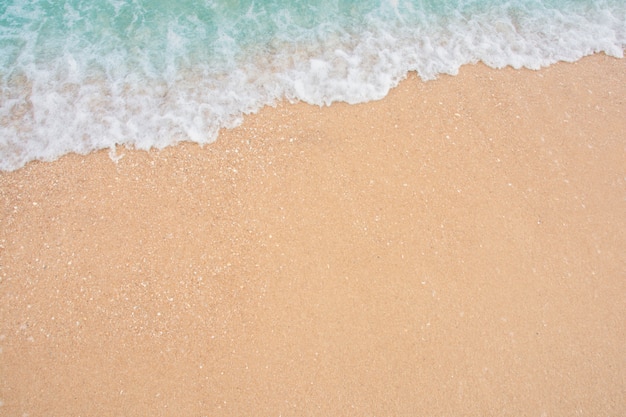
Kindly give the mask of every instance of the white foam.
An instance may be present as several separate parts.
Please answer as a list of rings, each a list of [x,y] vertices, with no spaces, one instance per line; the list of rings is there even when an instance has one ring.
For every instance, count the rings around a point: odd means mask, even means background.
[[[179,23],[169,26],[164,47],[169,50],[161,64],[151,55],[156,51],[126,50],[104,47],[101,51],[84,49],[80,40],[67,41],[63,55],[44,63],[35,54],[37,48],[33,32],[21,40],[26,44],[10,73],[2,73],[2,91],[0,95],[0,170],[14,170],[35,159],[53,160],[69,152],[85,153],[122,144],[139,149],[162,148],[184,140],[206,143],[214,141],[220,128],[237,126],[245,115],[282,99],[325,105],[338,101],[356,103],[383,98],[410,71],[415,71],[425,80],[435,79],[439,74],[456,74],[461,65],[482,61],[491,67],[540,68],[561,61],[574,61],[592,53],[601,52],[622,58],[626,39],[626,7],[600,6],[566,12],[548,9],[522,10],[493,9],[472,15],[454,14],[439,17],[407,15],[410,11],[396,1],[389,14],[366,16],[366,25],[352,30],[323,26],[300,33],[294,43],[292,31],[258,48],[238,45],[226,31],[218,32],[213,50],[217,59],[190,63],[185,51],[193,47]]]

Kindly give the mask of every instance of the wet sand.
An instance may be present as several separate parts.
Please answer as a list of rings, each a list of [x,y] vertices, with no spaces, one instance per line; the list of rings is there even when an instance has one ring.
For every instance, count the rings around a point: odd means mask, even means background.
[[[84,156],[70,155],[51,163],[32,163],[14,173],[0,173],[0,415],[11,416],[613,416],[626,415],[626,61],[595,55],[573,64],[563,63],[538,71],[488,68],[482,65],[464,66],[459,74],[424,83],[413,74],[382,101],[320,108],[302,104],[283,104],[248,117],[240,128],[222,132],[219,141],[203,148],[189,143],[151,153],[118,148],[121,159],[115,164],[104,151]]]

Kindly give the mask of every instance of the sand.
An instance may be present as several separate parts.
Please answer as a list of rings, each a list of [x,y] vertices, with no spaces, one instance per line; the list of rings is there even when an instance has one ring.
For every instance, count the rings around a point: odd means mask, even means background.
[[[626,61],[595,55],[573,64],[561,63],[539,71],[464,66],[459,74],[424,83],[413,74],[383,100],[360,105],[337,104],[323,108],[302,104],[282,104],[247,117],[242,127],[222,132],[217,142],[204,148],[188,143],[153,153],[117,148],[122,158],[115,164],[106,152],[68,156],[51,163],[34,162],[13,173],[0,173],[0,416],[626,416]]]

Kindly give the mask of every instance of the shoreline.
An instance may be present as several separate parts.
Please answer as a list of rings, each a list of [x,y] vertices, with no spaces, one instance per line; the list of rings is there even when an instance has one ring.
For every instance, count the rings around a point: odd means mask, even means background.
[[[626,268],[626,60],[594,55],[573,63],[559,63],[541,70],[491,69],[481,64],[462,66],[460,74],[422,83],[413,72],[382,100],[354,105],[339,103],[326,107],[283,103],[246,117],[242,126],[221,132],[217,142],[203,146],[187,143],[151,152],[122,149],[117,164],[105,152],[65,156],[55,162],[33,162],[15,172],[0,172],[2,223],[0,235],[0,408],[7,415],[396,415],[616,415],[625,412],[626,282],[622,279]]]

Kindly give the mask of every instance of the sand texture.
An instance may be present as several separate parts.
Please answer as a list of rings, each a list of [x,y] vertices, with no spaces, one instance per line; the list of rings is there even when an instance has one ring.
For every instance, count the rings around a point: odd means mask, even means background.
[[[118,148],[121,159],[115,164],[106,152],[67,156],[53,163],[32,163],[13,173],[0,173],[0,416],[626,416],[626,61],[596,55],[572,64],[563,63],[538,71],[488,68],[482,65],[462,67],[460,74],[425,83],[412,75],[382,101],[320,108],[302,104],[283,104],[247,117],[242,127],[222,132],[219,141],[203,148],[189,143],[151,153]]]

